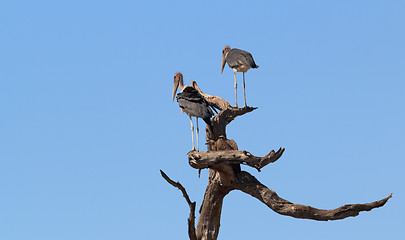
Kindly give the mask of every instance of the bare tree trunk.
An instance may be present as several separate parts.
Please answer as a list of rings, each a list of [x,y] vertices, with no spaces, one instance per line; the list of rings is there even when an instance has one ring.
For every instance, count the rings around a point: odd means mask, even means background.
[[[217,239],[218,234],[219,232],[222,207],[224,197],[228,194],[231,189],[229,187],[221,185],[221,181],[218,172],[212,170],[208,170],[210,171],[209,176],[210,174],[209,180],[201,207],[200,212],[200,216],[198,221],[196,235],[198,239]]]
[[[231,139],[226,139],[226,126],[237,117],[243,115],[256,109],[251,107],[237,108],[231,107],[230,104],[223,99],[216,96],[212,96],[202,93],[195,82],[193,80],[191,85],[200,92],[210,104],[221,110],[212,120],[212,132],[206,127],[207,152],[202,152],[192,151],[188,154],[188,158],[190,166],[199,170],[209,168],[209,180],[201,207],[197,227],[195,228],[194,217],[195,203],[190,201],[184,188],[179,183],[175,183],[171,180],[162,172],[162,176],[171,184],[181,190],[190,207],[190,215],[188,223],[189,235],[190,239],[207,240],[213,240],[217,239],[219,232],[222,206],[224,197],[232,190],[239,190],[255,197],[274,211],[280,214],[298,218],[310,219],[322,221],[343,219],[344,218],[357,216],[362,211],[368,211],[382,206],[391,198],[392,194],[378,201],[364,204],[352,204],[346,205],[330,210],[325,210],[299,204],[292,203],[278,196],[275,192],[259,182],[256,178],[249,173],[240,170],[240,163],[255,168],[260,172],[260,169],[278,160],[282,155],[285,149],[280,147],[278,151],[271,150],[265,157],[257,157],[246,151],[239,151],[236,143]]]

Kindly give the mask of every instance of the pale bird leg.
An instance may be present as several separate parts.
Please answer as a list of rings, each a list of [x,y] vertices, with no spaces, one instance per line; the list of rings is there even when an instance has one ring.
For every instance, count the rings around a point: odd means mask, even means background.
[[[194,139],[194,128],[191,116],[190,117],[191,128],[192,134],[192,138],[193,150],[195,150]]]
[[[235,83],[234,88],[235,86],[235,107],[238,108],[237,101],[237,83],[236,76],[236,72],[234,69],[234,79]]]
[[[245,107],[247,107],[246,99],[245,88],[245,72],[243,72],[243,85],[244,99]]]
[[[198,122],[198,118],[196,118],[196,126],[197,126],[196,130],[196,134],[197,148],[197,153],[199,150],[199,131]]]

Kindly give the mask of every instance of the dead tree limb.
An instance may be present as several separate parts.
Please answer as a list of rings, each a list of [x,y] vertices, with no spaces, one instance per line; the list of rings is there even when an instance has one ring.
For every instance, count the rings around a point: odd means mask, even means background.
[[[199,169],[208,168],[220,163],[230,163],[245,164],[251,167],[255,168],[260,172],[261,168],[262,168],[268,164],[277,161],[282,155],[285,149],[281,148],[276,152],[272,149],[266,156],[262,157],[257,157],[246,151],[231,150],[219,151],[215,151],[201,152],[193,151],[188,154],[189,162],[190,166],[194,168]]]
[[[191,201],[185,189],[179,182],[175,182],[168,177],[161,169],[160,171],[162,176],[168,183],[177,188],[183,193],[183,196],[186,200],[190,208],[190,214],[188,220],[188,232],[190,240],[197,240],[195,226],[195,212],[196,202],[191,202]]]
[[[369,203],[361,204],[349,204],[330,210],[319,209],[309,206],[292,203],[278,196],[275,192],[259,182],[258,180],[249,173],[244,171],[240,173],[240,182],[234,184],[235,189],[240,190],[258,199],[274,211],[282,215],[290,216],[296,218],[311,219],[320,221],[337,220],[357,216],[362,211],[368,211],[382,206],[392,197],[392,193],[388,196],[380,200]]]

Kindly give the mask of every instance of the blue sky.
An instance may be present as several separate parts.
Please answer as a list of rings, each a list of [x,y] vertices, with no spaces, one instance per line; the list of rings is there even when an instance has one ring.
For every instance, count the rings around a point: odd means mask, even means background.
[[[392,192],[394,197],[383,208],[361,213],[358,217],[332,222],[321,222],[291,218],[276,214],[257,200],[240,192],[231,192],[224,200],[219,239],[398,239],[403,236],[404,214],[404,200],[405,98],[405,3],[401,1],[291,1],[124,1],[1,1],[0,6],[0,174],[0,238],[9,240],[82,239],[187,239],[188,207],[180,192],[160,178],[159,168],[186,187],[192,200],[201,203],[207,181],[207,170],[198,178],[197,171],[188,166],[186,154],[191,148],[189,119],[170,98],[174,72],[181,71],[187,85],[193,78],[206,93],[222,97],[234,104],[233,72],[227,67],[220,75],[221,50],[226,45],[250,51],[260,67],[246,73],[247,105],[260,107],[255,111],[237,119],[228,126],[228,136],[238,143],[238,147],[261,157],[272,149],[287,148],[282,158],[259,173],[243,166],[264,184],[289,201],[321,208],[333,208],[349,203],[366,203],[383,198]],[[243,93],[240,87],[239,98],[242,103]],[[238,74],[239,86],[243,77]]]

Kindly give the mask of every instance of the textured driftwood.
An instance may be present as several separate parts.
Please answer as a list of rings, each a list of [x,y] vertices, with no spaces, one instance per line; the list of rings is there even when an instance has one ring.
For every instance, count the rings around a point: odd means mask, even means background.
[[[273,150],[264,157],[257,157],[245,151],[238,151],[238,146],[234,140],[226,138],[226,126],[237,117],[257,109],[252,107],[236,108],[232,107],[228,102],[221,98],[204,94],[198,87],[197,83],[192,80],[192,86],[196,88],[206,99],[210,104],[221,110],[212,120],[212,132],[206,128],[207,152],[198,152],[194,151],[190,152],[188,156],[190,166],[199,169],[209,168],[209,179],[200,210],[200,214],[196,229],[194,227],[194,216],[195,202],[193,203],[189,200],[184,188],[179,184],[165,178],[168,182],[182,191],[190,207],[189,228],[189,235],[190,239],[207,240],[212,240],[217,239],[220,226],[220,221],[223,199],[231,190],[239,190],[248,194],[258,199],[274,211],[280,214],[298,218],[310,219],[322,221],[335,220],[356,216],[362,211],[368,211],[383,206],[392,195],[378,201],[364,204],[349,204],[330,210],[325,210],[299,204],[292,203],[278,196],[275,192],[259,182],[255,177],[248,173],[240,170],[240,164],[245,164],[259,170],[268,164],[277,161],[284,152],[284,148],[280,148],[277,152]]]
[[[183,193],[183,196],[186,200],[190,208],[190,214],[188,220],[188,232],[190,240],[197,240],[195,228],[195,212],[196,202],[191,202],[191,201],[185,189],[179,182],[175,182],[168,177],[161,169],[160,171],[162,176],[168,183],[177,188]]]
[[[231,150],[219,151],[213,151],[203,152],[191,151],[188,156],[190,166],[194,168],[199,169],[208,168],[220,163],[232,163],[245,164],[252,167],[256,168],[259,172],[261,168],[262,168],[268,164],[276,161],[280,158],[283,153],[285,149],[281,148],[276,152],[272,149],[266,156],[262,157],[257,157],[246,151]]]

